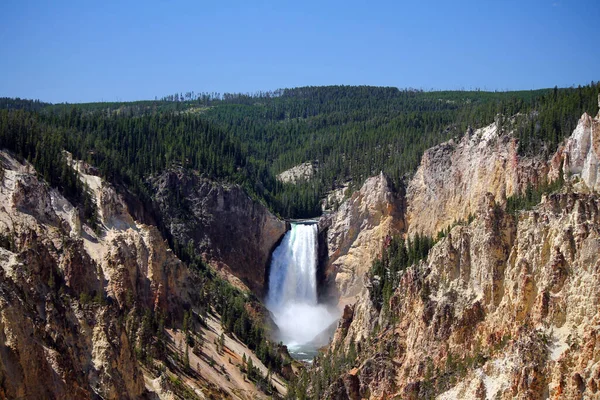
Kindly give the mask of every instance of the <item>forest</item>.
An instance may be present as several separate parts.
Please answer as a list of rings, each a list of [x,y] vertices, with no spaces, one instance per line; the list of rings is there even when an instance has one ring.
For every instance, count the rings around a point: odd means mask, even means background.
[[[595,115],[598,111],[597,98],[600,84],[593,82],[586,86],[509,92],[459,91],[429,92],[387,87],[349,86],[305,87],[250,94],[180,93],[154,100],[125,103],[50,104],[44,102],[0,98],[0,145],[31,161],[52,185],[61,188],[69,198],[82,205],[87,201],[85,191],[64,166],[60,151],[65,150],[97,167],[106,179],[123,184],[143,199],[151,198],[146,182],[148,177],[170,168],[192,168],[211,178],[239,184],[253,197],[267,205],[274,212],[284,218],[306,218],[321,214],[321,200],[326,193],[347,183],[351,189],[359,188],[366,178],[384,171],[399,188],[416,168],[424,150],[445,140],[462,135],[469,126],[477,128],[493,122],[497,114],[523,116],[513,132],[520,140],[519,151],[523,154],[549,154],[572,131],[583,111]],[[318,167],[315,176],[308,182],[282,183],[276,177],[281,171],[310,160]],[[86,214],[89,219],[95,218],[88,205]]]

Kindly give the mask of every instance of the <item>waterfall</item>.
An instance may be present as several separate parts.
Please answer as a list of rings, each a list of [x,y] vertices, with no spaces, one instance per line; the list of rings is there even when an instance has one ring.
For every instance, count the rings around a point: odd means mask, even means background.
[[[272,313],[280,332],[280,339],[291,348],[307,344],[312,341],[335,321],[337,317],[336,313],[332,313],[325,305],[318,304],[316,275],[317,269],[318,230],[316,224],[305,224],[300,223],[291,225],[291,230],[287,232],[281,243],[273,252],[269,278],[269,290],[265,305]]]
[[[282,242],[273,252],[269,280],[269,297],[268,301],[275,309],[293,302],[300,302],[313,305],[317,303],[316,271],[317,261],[317,224],[293,224],[291,229],[285,236]]]

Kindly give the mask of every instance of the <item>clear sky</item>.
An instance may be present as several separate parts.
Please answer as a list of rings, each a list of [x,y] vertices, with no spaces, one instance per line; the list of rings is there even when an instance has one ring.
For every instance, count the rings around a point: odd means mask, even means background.
[[[596,0],[361,1],[287,0],[137,1],[60,1],[0,0],[0,96],[35,98],[52,102],[70,102],[150,99],[177,92],[249,92],[307,85],[359,84],[436,89],[478,88],[491,90],[522,89],[578,85],[600,80],[600,1]]]

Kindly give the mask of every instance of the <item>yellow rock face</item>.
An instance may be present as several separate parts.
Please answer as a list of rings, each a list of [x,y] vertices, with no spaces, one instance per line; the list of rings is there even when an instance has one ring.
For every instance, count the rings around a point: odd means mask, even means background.
[[[326,273],[329,284],[337,290],[336,295],[341,305],[352,303],[364,287],[364,275],[370,268],[373,260],[380,256],[382,247],[385,241],[389,236],[403,231],[404,227],[403,208],[403,201],[397,194],[392,191],[390,181],[381,173],[380,175],[367,180],[361,189],[353,194],[350,199],[343,203],[337,212],[320,220],[320,230],[326,234],[326,244],[328,251],[328,261],[326,267]]]
[[[499,132],[496,123],[484,128],[469,132],[457,143],[452,140],[430,149],[424,153],[421,164],[407,189],[407,223],[409,236],[419,233],[434,236],[440,231],[449,227],[460,220],[466,221],[470,215],[475,215],[479,201],[487,193],[492,193],[498,203],[518,192],[525,190],[528,184],[535,184],[547,174],[548,168],[542,159],[524,159],[519,157],[517,151],[517,142],[507,133]]]
[[[477,218],[467,226],[457,226],[431,250],[428,260],[405,271],[398,288],[391,299],[389,313],[385,317],[374,312],[366,291],[344,316],[334,340],[334,347],[347,349],[352,340],[362,346],[358,374],[361,385],[369,387],[370,398],[418,396],[424,385],[441,388],[436,393],[440,399],[467,398],[541,398],[545,393],[551,398],[593,398],[599,394],[600,351],[598,346],[600,311],[600,197],[595,194],[570,193],[550,195],[536,210],[523,213],[517,219],[496,210],[491,194],[482,200]],[[377,324],[380,329],[374,340],[372,334]],[[367,380],[375,370],[378,379]]]

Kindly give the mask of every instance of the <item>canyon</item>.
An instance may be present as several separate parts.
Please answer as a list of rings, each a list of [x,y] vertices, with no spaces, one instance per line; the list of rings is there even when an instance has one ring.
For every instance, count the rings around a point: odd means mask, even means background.
[[[102,179],[96,168],[65,153],[64,157],[91,194],[98,211],[96,224],[86,220],[72,203],[43,179],[30,163],[6,151],[0,152],[1,174],[0,193],[0,399],[9,398],[227,398],[250,399],[284,395],[308,374],[304,395],[340,399],[435,398],[526,399],[549,398],[593,398],[599,396],[600,374],[599,330],[600,277],[600,117],[583,114],[571,136],[548,156],[520,154],[514,128],[524,116],[502,117],[484,128],[475,129],[426,150],[415,173],[400,187],[383,173],[367,178],[357,192],[336,196],[335,205],[310,226],[285,221],[238,185],[209,179],[196,171],[175,166],[146,178],[151,195],[146,203],[122,186]],[[340,314],[307,334],[325,340],[313,364],[294,361],[279,340],[294,341],[278,307],[287,302],[295,289],[294,298],[315,308],[328,304]],[[276,372],[264,362],[266,348],[246,344],[225,324],[227,308],[207,301],[225,301],[210,295],[217,278],[228,282],[240,299],[242,310],[265,329],[281,365]],[[432,237],[435,242],[425,258],[396,273],[398,283],[380,308],[372,296],[385,277],[372,275],[373,263],[385,257],[394,239],[414,240],[417,235]],[[506,210],[507,201],[552,181],[565,181],[559,190],[543,194],[538,205],[512,213]],[[152,325],[164,344],[164,358],[149,361],[142,344]],[[305,182],[313,177],[313,162],[280,179]],[[249,377],[250,363],[273,388],[271,393]],[[336,371],[331,365],[350,354],[352,358]],[[317,312],[309,318],[325,318]]]

